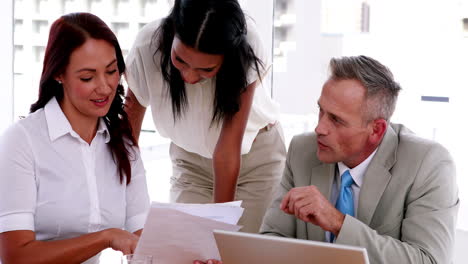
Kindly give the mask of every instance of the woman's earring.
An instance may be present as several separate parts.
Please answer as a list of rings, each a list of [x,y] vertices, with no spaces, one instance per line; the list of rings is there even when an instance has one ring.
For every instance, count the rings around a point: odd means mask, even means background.
[[[62,81],[60,80],[56,80],[60,86],[62,83]]]

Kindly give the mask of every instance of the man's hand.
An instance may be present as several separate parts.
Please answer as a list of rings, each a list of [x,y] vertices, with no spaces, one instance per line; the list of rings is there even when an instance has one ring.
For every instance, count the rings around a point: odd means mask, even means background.
[[[315,225],[320,226],[323,230],[332,232],[336,236],[338,236],[346,216],[336,209],[320,192],[315,186],[306,186],[304,187],[299,187],[291,189],[284,197],[279,208],[285,212],[285,213],[294,215],[298,218],[306,222],[309,222]]]

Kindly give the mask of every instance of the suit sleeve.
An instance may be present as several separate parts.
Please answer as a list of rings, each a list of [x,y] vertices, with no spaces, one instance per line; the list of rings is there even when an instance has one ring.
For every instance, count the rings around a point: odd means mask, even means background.
[[[293,238],[296,237],[296,219],[294,215],[290,215],[285,213],[280,209],[280,205],[282,200],[284,196],[288,191],[294,187],[293,174],[291,167],[291,158],[294,154],[294,143],[295,139],[293,138],[290,145],[288,152],[284,171],[282,179],[278,187],[276,192],[275,197],[271,206],[267,211],[264,217],[262,225],[260,229],[260,233],[269,235],[285,237],[289,237]]]
[[[351,216],[346,216],[344,223],[335,243],[366,247],[371,263],[410,263],[414,264],[423,263],[451,263],[454,244],[454,235],[457,215],[459,204],[457,191],[455,166],[448,152],[441,145],[433,145],[426,154],[416,175],[413,185],[407,195],[401,228],[401,235],[399,240],[389,236],[383,235]]]

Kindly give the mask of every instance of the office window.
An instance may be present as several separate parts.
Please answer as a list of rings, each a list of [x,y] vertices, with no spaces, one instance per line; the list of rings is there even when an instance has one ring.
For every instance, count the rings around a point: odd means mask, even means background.
[[[15,37],[22,36],[24,35],[24,24],[22,19],[15,19],[14,22],[14,31]]]
[[[141,12],[140,12],[142,17],[151,17],[155,16],[157,17],[161,17],[168,13],[170,8],[172,7],[173,1],[171,0],[141,0],[142,4]]]
[[[48,3],[48,1],[46,0],[35,0],[35,3],[34,8],[36,13],[41,13],[41,11],[45,11],[46,7],[46,6]]]
[[[370,9],[370,4],[363,0],[350,0],[346,1],[338,0],[328,0],[322,1],[321,12],[321,24],[322,32],[330,34],[353,33],[359,33],[368,28],[369,21],[367,19]]]
[[[370,4],[365,1],[361,3],[361,13],[360,28],[362,33],[368,33],[370,30]]]
[[[139,23],[138,26],[139,31],[140,30],[148,23]]]
[[[46,20],[36,20],[36,19],[32,21],[33,25],[33,33],[39,35],[47,35],[48,31],[48,26],[49,28],[48,21]]]
[[[84,9],[83,4],[81,0],[62,0],[62,4],[61,2],[62,8],[62,13],[65,14],[73,12],[81,11]]]
[[[126,14],[131,13],[133,9],[129,0],[114,0],[115,4],[114,5],[114,15],[117,16],[123,16]]]
[[[105,16],[116,15],[117,8],[115,2],[113,6],[111,3],[111,0],[88,0],[86,4],[86,7],[90,10],[88,11],[95,14],[100,13],[101,16]]]
[[[275,71],[278,72],[285,72],[287,69],[287,56],[290,51],[295,51],[296,47],[296,40],[294,36],[294,25],[296,22],[296,15],[294,11],[294,1],[280,0],[275,2],[274,19],[274,34],[275,38],[273,51]]]
[[[14,48],[14,59],[15,57],[14,66],[14,71],[18,73],[21,73],[21,68],[22,70],[25,66],[24,65],[25,60],[24,47],[21,45],[15,45]]]
[[[40,46],[34,46],[32,47],[33,51],[34,62],[39,63],[41,62],[44,56],[45,48],[46,47]]]

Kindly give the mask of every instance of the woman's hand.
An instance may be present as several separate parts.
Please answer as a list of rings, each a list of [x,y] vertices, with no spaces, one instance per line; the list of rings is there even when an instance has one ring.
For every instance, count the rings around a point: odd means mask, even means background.
[[[36,235],[34,231],[26,230],[11,231],[0,233],[0,261],[4,263],[33,263],[37,264],[58,263],[82,263],[94,256],[103,250],[110,247],[125,254],[130,254],[134,252],[138,241],[138,236],[123,230],[113,228],[95,232],[68,239],[48,241],[39,241],[35,239]]]
[[[128,254],[133,254],[135,249],[138,242],[139,237],[136,235],[127,231],[115,228],[111,228],[113,229],[108,229],[103,231],[103,233],[106,237],[106,238],[109,242],[109,247],[115,250],[120,251],[125,255]]]

